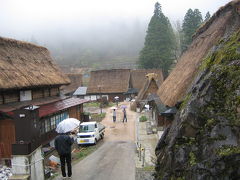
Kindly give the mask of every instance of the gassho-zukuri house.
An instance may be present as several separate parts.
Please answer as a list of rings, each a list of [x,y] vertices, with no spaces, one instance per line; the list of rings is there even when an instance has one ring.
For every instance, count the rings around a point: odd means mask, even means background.
[[[102,98],[106,98],[109,101],[115,101],[114,97],[119,97],[119,101],[122,101],[128,99],[135,98],[135,97],[138,93],[144,84],[146,80],[146,75],[149,73],[156,73],[162,81],[163,79],[162,70],[156,69],[140,69],[136,70],[126,69],[111,69],[107,70],[102,70],[92,71],[90,76],[90,80],[88,85],[86,94],[85,98],[90,100],[92,101],[99,100],[102,96]]]
[[[87,102],[87,100],[76,98],[71,98],[63,96],[60,96],[60,86],[69,84],[70,82],[69,78],[64,74],[59,69],[52,59],[49,52],[46,48],[34,45],[30,43],[0,37],[0,159],[9,160],[11,159],[15,162],[14,155],[21,156],[28,156],[34,152],[37,154],[41,153],[40,148],[53,140],[56,135],[55,129],[58,123],[64,119],[70,117],[81,120],[81,115],[83,111],[83,103]],[[31,163],[31,160],[27,159],[29,164]]]

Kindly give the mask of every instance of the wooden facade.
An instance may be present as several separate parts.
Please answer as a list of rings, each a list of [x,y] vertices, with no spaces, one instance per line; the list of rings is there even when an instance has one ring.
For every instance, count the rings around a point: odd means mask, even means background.
[[[11,158],[12,152],[12,143],[15,143],[15,126],[13,120],[7,119],[3,120],[0,120],[0,159],[9,158]]]
[[[81,119],[83,116],[83,102],[82,104],[72,105],[67,106],[65,109],[63,106],[61,110],[56,109],[48,115],[41,114],[41,106],[39,106],[39,113],[36,113],[38,123],[36,127],[34,123],[31,117],[23,121],[23,119],[19,119],[18,115],[22,113],[26,115],[25,111],[20,109],[16,110],[17,114],[14,112],[13,120],[9,119],[0,119],[0,158],[4,158],[9,159],[13,153],[19,152],[20,147],[19,140],[23,139],[27,142],[32,141],[32,137],[36,138],[34,127],[38,128],[39,133],[38,137],[39,144],[43,145],[47,144],[55,138],[57,134],[55,130],[58,123],[67,118],[75,118],[81,121],[84,121]],[[66,100],[61,100],[56,102],[50,103],[52,107],[58,106],[63,101],[62,105],[72,102],[68,99],[64,99]],[[23,144],[30,147],[30,151],[35,148],[38,144],[31,143],[29,144]],[[87,100],[79,100],[77,97],[78,101],[77,102],[71,101],[76,104],[81,101],[84,102]],[[42,106],[45,106],[49,107],[49,104],[48,104]],[[36,142],[36,140],[33,141]]]
[[[32,93],[32,99],[37,99],[45,97],[44,96],[43,89],[35,89],[37,90],[33,90]]]
[[[3,96],[3,104],[11,103],[14,102],[18,102],[20,100],[20,96],[19,91],[17,94],[17,91],[9,91],[11,92],[7,92],[2,94]]]
[[[31,89],[31,100],[40,99],[46,97],[55,96],[59,95],[59,87],[53,87],[49,88],[45,87],[47,88]],[[20,100],[20,90],[12,90],[10,91],[4,91],[0,92],[0,104],[6,104],[10,103],[19,102]]]

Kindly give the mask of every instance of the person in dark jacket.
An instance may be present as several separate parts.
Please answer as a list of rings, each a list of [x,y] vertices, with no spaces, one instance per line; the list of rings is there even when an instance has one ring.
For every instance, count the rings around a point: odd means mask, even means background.
[[[72,138],[70,135],[70,133],[65,133],[67,134],[59,134],[55,139],[55,143],[54,141],[55,147],[60,157],[61,167],[62,175],[65,179],[66,175],[65,166],[65,161],[67,165],[68,175],[68,177],[71,177],[72,175],[71,158],[71,147],[74,142],[73,136]]]
[[[127,109],[123,108],[123,123],[124,121],[127,122],[127,117],[126,110]]]

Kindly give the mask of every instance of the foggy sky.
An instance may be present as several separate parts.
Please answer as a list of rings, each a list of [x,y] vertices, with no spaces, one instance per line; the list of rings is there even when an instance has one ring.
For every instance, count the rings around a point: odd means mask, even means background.
[[[123,28],[117,29],[120,32],[125,30],[124,26],[132,26],[132,23],[138,23],[140,27],[142,25],[146,27],[153,13],[155,0],[73,0],[0,0],[0,22],[1,26],[0,31],[0,36],[8,37],[23,40],[28,40],[33,36],[37,38],[40,43],[44,43],[44,37],[54,39],[60,36],[64,39],[68,39],[76,35],[83,35],[85,39],[87,35],[90,34],[90,38],[94,38],[91,34],[96,34],[109,33],[113,30],[113,32],[122,25]],[[162,5],[163,13],[170,18],[171,22],[178,20],[182,20],[186,12],[190,8],[194,9],[198,8],[204,17],[208,10],[212,14],[221,6],[226,4],[230,0],[162,0],[158,2]]]

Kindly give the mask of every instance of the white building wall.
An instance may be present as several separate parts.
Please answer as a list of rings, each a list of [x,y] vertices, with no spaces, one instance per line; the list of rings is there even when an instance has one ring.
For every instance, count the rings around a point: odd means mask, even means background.
[[[30,180],[43,180],[44,178],[44,168],[43,163],[42,150],[40,145],[35,151],[28,155],[12,155],[12,171],[13,175],[24,175],[22,174],[30,175]]]

